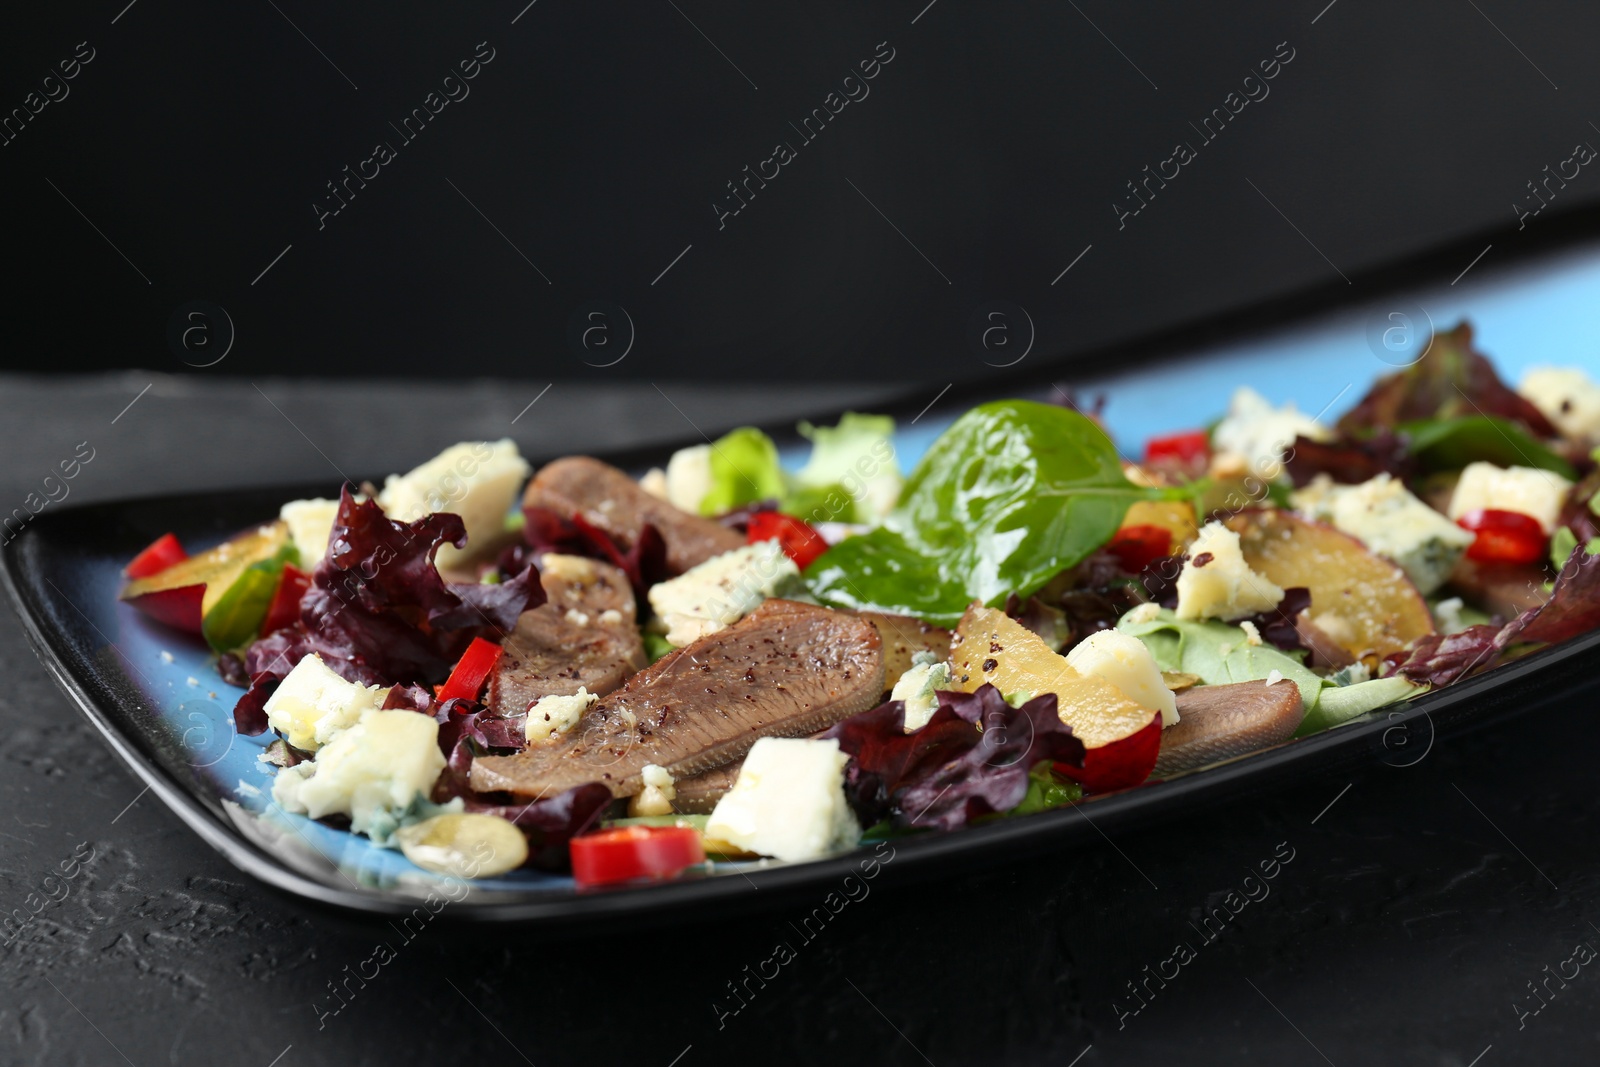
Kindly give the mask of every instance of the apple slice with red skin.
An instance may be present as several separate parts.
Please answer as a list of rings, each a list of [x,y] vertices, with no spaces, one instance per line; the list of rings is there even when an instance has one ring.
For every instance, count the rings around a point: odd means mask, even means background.
[[[958,625],[951,645],[951,688],[969,693],[990,682],[1009,698],[1019,693],[1031,698],[1050,692],[1056,696],[1060,718],[1085,745],[1085,760],[1082,768],[1059,765],[1057,769],[1080,783],[1089,792],[1103,792],[1138,785],[1148,778],[1159,755],[1162,725],[1159,710],[1142,707],[1104,678],[1078,671],[1037,636],[999,610],[972,604]]]
[[[278,521],[249,531],[143,578],[132,580],[124,586],[119,597],[153,619],[180,630],[198,635],[202,634],[205,615],[252,564],[273,557],[288,543],[287,526]]]

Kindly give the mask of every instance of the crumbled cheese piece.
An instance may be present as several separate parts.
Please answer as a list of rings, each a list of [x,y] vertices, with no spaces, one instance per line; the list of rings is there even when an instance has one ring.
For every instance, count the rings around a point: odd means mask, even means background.
[[[838,740],[764,738],[757,740],[746,757],[733,788],[719,800],[705,827],[705,837],[728,842],[742,849],[786,861],[805,861],[851,847],[859,840],[861,830],[843,794],[843,772],[850,758],[839,751]]]
[[[1341,687],[1357,684],[1370,680],[1372,676],[1370,668],[1364,662],[1358,661],[1328,676],[1329,680],[1334,684]]]
[[[586,613],[573,609],[569,609],[565,614],[566,621],[580,627],[588,626],[589,622],[589,617]]]
[[[198,679],[192,676],[186,677],[186,684],[191,687],[199,687],[200,683]]]
[[[1331,432],[1315,420],[1299,412],[1292,402],[1276,409],[1261,394],[1247,387],[1241,387],[1233,394],[1228,413],[1212,430],[1211,441],[1215,452],[1242,455],[1255,475],[1268,480],[1275,479],[1282,471],[1283,454],[1299,435],[1318,441],[1331,440]]]
[[[1486,462],[1474,462],[1464,468],[1453,493],[1448,512],[1450,520],[1458,520],[1470,512],[1481,509],[1494,509],[1518,512],[1535,518],[1547,534],[1554,528],[1571,482],[1552,472],[1528,467],[1501,468]]]
[[[617,609],[608,609],[599,615],[598,620],[601,625],[608,626],[613,626],[620,625],[623,621],[623,616]]]
[[[628,813],[632,817],[669,815],[673,813],[672,801],[676,798],[675,781],[671,774],[658,765],[650,764],[642,768],[641,777],[644,787],[641,792],[630,799]]]
[[[1227,621],[1270,610],[1282,600],[1284,591],[1248,566],[1243,556],[1238,534],[1218,522],[1210,522],[1199,531],[1176,583],[1178,602],[1174,613],[1178,619],[1218,618]]]
[[[539,565],[542,572],[570,583],[580,584],[594,581],[598,573],[591,558],[555,553],[546,553],[539,557]]]
[[[657,499],[670,502],[670,497],[666,473],[660,468],[653,467],[649,470],[639,480],[639,487]]]
[[[1296,509],[1313,519],[1329,522],[1341,531],[1362,541],[1370,550],[1397,563],[1424,594],[1430,593],[1444,583],[1464,551],[1475,537],[1413,495],[1401,482],[1384,473],[1356,486],[1335,485],[1326,474],[1318,475],[1310,484],[1290,497]]]
[[[1164,728],[1175,725],[1179,720],[1175,697],[1164,681],[1160,669],[1148,647],[1140,639],[1117,630],[1102,630],[1089,635],[1067,652],[1065,661],[1080,673],[1097,676],[1108,682],[1134,703],[1160,712]]]
[[[676,507],[692,514],[698,514],[700,503],[710,491],[712,483],[711,462],[711,446],[707,443],[678,450],[670,458],[665,474],[666,499]]]
[[[506,517],[530,468],[511,439],[505,438],[495,442],[463,442],[446,449],[437,456],[404,475],[389,475],[377,500],[392,520],[410,522],[432,513],[449,512],[461,517],[468,537],[467,549],[458,550],[448,544],[440,547],[435,558],[440,568],[450,568],[484,546],[491,546],[504,527]]]
[[[1265,684],[1269,686],[1282,682],[1284,679],[1283,675],[1276,669],[1271,669],[1266,677]]]
[[[170,651],[163,650],[159,653],[159,657],[163,663],[169,664],[173,663],[175,658]]]
[[[530,743],[552,741],[572,728],[589,708],[598,701],[599,696],[588,692],[586,688],[581,687],[575,695],[552,695],[541,698],[530,707],[525,720],[525,736]]]
[[[799,570],[774,539],[747,545],[707,560],[677,577],[654,585],[648,592],[649,603],[666,627],[666,640],[681,648],[700,638],[720,630],[744,617],[781,589],[798,580]]]
[[[337,517],[340,501],[323,498],[294,500],[281,506],[279,515],[288,527],[290,538],[296,548],[302,569],[308,570],[326,555],[332,529]]]
[[[290,745],[311,753],[334,739],[340,732],[355,726],[364,715],[381,708],[389,692],[389,688],[367,687],[346,681],[325,665],[319,655],[313,653],[301,659],[263,705],[270,726],[285,735]]]
[[[1458,596],[1440,600],[1433,606],[1433,614],[1438,632],[1446,635],[1459,632],[1467,628],[1468,624],[1462,619],[1462,612],[1465,606],[1462,598]]]
[[[949,687],[950,667],[931,652],[919,651],[913,655],[913,666],[903,673],[892,688],[890,699],[903,701],[905,705],[904,730],[908,734],[925,726],[937,709],[936,691]]]
[[[1136,605],[1123,616],[1121,621],[1136,625],[1150,622],[1159,617],[1161,609],[1160,605],[1153,602],[1147,602]]]
[[[1600,438],[1600,386],[1581,369],[1568,367],[1536,366],[1526,372],[1518,389],[1519,393],[1533,404],[1566,436],[1577,438]]]
[[[1247,646],[1260,646],[1264,643],[1258,628],[1253,622],[1247,619],[1240,622],[1239,627],[1245,633],[1246,639]]]
[[[407,709],[369,712],[360,722],[339,734],[320,751],[315,760],[281,769],[273,783],[272,798],[286,812],[303,813],[316,820],[332,813],[349,815],[354,832],[373,834],[380,844],[388,837],[381,829],[398,827],[401,816],[420,796],[424,801],[446,763],[437,741],[439,724],[431,717]]]

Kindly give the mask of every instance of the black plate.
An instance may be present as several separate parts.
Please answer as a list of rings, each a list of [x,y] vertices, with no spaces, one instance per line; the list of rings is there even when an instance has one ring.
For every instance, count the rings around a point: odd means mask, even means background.
[[[284,500],[331,493],[336,486],[321,484],[177,496],[53,509],[34,518],[0,553],[0,571],[39,657],[111,746],[163,802],[232,863],[268,884],[306,899],[366,912],[399,914],[443,892],[455,917],[508,921],[659,921],[686,907],[761,908],[802,890],[822,896],[876,855],[872,848],[813,863],[720,865],[713,874],[645,887],[578,893],[568,879],[519,872],[509,878],[459,889],[352,835],[308,822],[294,830],[246,810],[236,780],[252,776],[257,739],[234,737],[229,713],[236,692],[222,683],[195,640],[160,627],[114,599],[120,564],[169,529],[192,549],[273,517]],[[899,839],[876,854],[899,875],[946,876],[986,862],[1009,861],[1036,850],[1065,848],[1140,823],[1193,813],[1197,806],[1337,766],[1381,760],[1403,766],[1420,760],[1437,737],[1556,699],[1592,678],[1597,632],[1345,726],[1179,778],[1087,801],[1077,807],[936,835]],[[1148,360],[1172,356],[1171,341],[1129,347],[1111,366],[1142,365],[1130,382],[1145,391],[1165,387],[1189,393],[1205,376],[1206,365],[1152,365]],[[1014,385],[960,390],[911,429],[922,438],[971,402],[1020,391]],[[629,468],[665,460],[670,448],[612,457]],[[1362,383],[1386,367],[1339,368]],[[915,397],[898,408],[908,420],[926,400]],[[1242,326],[1212,328],[1211,342]],[[1312,374],[1306,362],[1289,373]]]

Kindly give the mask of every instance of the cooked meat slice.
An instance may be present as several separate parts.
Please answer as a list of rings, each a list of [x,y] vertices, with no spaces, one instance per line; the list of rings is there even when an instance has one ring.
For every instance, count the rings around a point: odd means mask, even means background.
[[[1537,564],[1481,564],[1463,557],[1458,563],[1449,580],[1449,590],[1458,593],[1470,604],[1509,621],[1528,609],[1541,605],[1549,598],[1542,566]]]
[[[949,658],[952,632],[908,616],[870,612],[862,612],[860,616],[871,623],[878,632],[882,641],[885,672],[884,681],[885,691],[890,690],[912,664],[912,656],[919,651],[931,651],[944,661]]]
[[[525,796],[551,796],[588,781],[601,781],[620,797],[640,791],[640,772],[651,763],[681,779],[741,759],[755,741],[763,736],[802,737],[875,705],[882,691],[883,668],[880,638],[872,625],[852,614],[784,600],[769,600],[743,620],[664,657],[593,706],[573,728],[557,740],[513,755],[480,757],[473,764],[470,783],[479,791],[507,791]]]
[[[675,781],[676,796],[672,803],[675,812],[686,814],[710,814],[717,802],[736,782],[743,759]]]
[[[1230,684],[1199,686],[1176,693],[1180,722],[1162,732],[1160,754],[1151,776],[1159,778],[1229,759],[1288,740],[1303,719],[1303,703],[1298,686],[1283,680],[1268,686],[1263,680]]]
[[[565,457],[544,466],[532,479],[525,492],[524,505],[547,507],[566,517],[580,512],[586,520],[631,547],[646,522],[656,527],[666,544],[668,566],[678,573],[746,543],[742,534],[711,520],[688,513],[649,494],[623,471],[588,456]]]
[[[580,687],[600,696],[619,688],[627,678],[645,666],[647,660],[637,628],[634,594],[625,572],[611,564],[573,556],[545,554],[540,561],[541,581],[547,596],[546,604],[523,613],[503,644],[505,651],[490,677],[487,704],[499,714],[519,714],[543,696],[575,694]]]

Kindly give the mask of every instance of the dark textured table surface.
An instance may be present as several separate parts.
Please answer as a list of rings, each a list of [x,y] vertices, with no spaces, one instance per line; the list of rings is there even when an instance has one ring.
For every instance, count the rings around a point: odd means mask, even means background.
[[[697,1067],[707,1063],[1079,1064],[1213,1063],[1498,1065],[1594,1063],[1600,1036],[1600,972],[1588,965],[1600,943],[1599,797],[1585,732],[1596,710],[1593,690],[1468,736],[1443,738],[1413,764],[1314,778],[1082,848],[909,884],[889,870],[807,942],[789,924],[819,902],[785,901],[740,917],[711,914],[664,928],[554,938],[439,922],[408,943],[386,924],[313,910],[243,877],[141,790],[37,663],[12,612],[0,612],[0,904],[17,909],[59,866],[93,850],[63,899],[47,904],[0,954],[0,1063],[304,1065],[479,1062]],[[456,439],[511,434],[530,455],[679,439],[749,420],[779,420],[894,394],[898,389],[555,386],[511,425],[544,383],[401,385],[198,383],[138,374],[71,381],[0,378],[0,415],[9,438],[0,483],[5,512],[81,440],[97,450],[66,503],[131,495],[404,469]],[[395,957],[334,1016],[328,987],[389,942]],[[748,981],[782,941],[795,953],[768,981]]]

